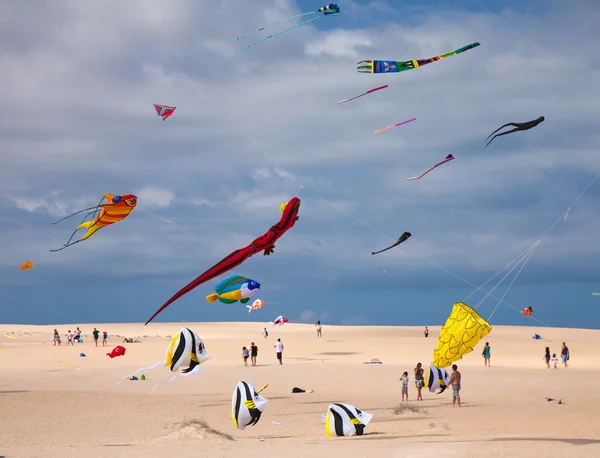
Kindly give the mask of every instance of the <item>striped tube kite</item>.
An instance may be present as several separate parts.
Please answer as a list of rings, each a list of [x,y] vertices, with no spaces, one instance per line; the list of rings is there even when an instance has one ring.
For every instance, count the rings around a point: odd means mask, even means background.
[[[439,166],[444,164],[445,163],[455,159],[455,158],[452,154],[448,154],[445,159],[439,162],[427,170],[419,176],[411,177],[405,179],[409,181],[418,180],[422,178],[431,171]]]
[[[433,57],[426,59],[402,61],[365,60],[357,62],[357,71],[363,73],[396,73],[417,68],[444,58],[456,55],[477,47],[481,45],[478,41],[451,52],[438,56]]]
[[[244,381],[239,381],[233,393],[232,400],[232,412],[231,416],[233,420],[234,424],[237,429],[243,430],[248,426],[254,426],[259,421],[268,401],[269,400],[260,395],[260,392],[265,389],[268,385],[263,386],[260,390],[256,390],[252,384]]]
[[[120,195],[104,194],[97,206],[81,210],[66,217],[52,224],[56,224],[72,216],[86,211],[90,211],[84,218],[81,224],[75,230],[67,242],[62,248],[49,251],[53,252],[59,251],[67,247],[88,239],[94,235],[100,229],[107,226],[121,221],[127,217],[135,208],[137,204],[137,197],[132,194]],[[71,242],[75,234],[80,229],[87,229],[86,234],[80,239],[72,243]],[[88,216],[92,216],[91,220],[86,222],[85,220]],[[106,199],[107,203],[101,203]]]
[[[441,330],[438,342],[433,354],[433,358],[432,365],[441,369],[448,367],[454,362],[460,360],[466,354],[470,353],[480,340],[491,332],[492,326],[485,320],[473,309],[467,305],[461,302],[454,303],[454,305],[451,313]]]
[[[317,16],[306,20],[281,31],[267,36],[248,45],[235,50],[238,51],[243,51],[257,44],[279,35],[283,34],[296,28],[316,20],[324,16],[335,16],[340,14],[340,7],[333,2],[318,9],[317,11],[302,13],[282,19],[272,24],[259,28],[228,41],[224,44],[229,44],[237,41],[245,37],[272,27],[292,19],[312,15],[317,15]]]
[[[177,372],[181,367],[188,366],[182,372],[167,380],[160,382],[153,388],[152,393],[160,384],[172,382],[178,377],[194,375],[198,374],[202,371],[200,365],[212,357],[207,352],[204,344],[201,338],[194,332],[187,328],[182,328],[172,339],[166,351],[166,357],[164,361],[160,361],[149,367],[141,368],[132,373],[127,375],[120,380],[119,385],[124,379],[129,378],[142,371],[151,370],[159,366],[168,367],[171,372]]]
[[[340,403],[333,403],[329,405],[325,420],[326,436],[348,436],[363,435],[365,428],[373,417],[373,415],[362,411],[354,406]]]
[[[447,388],[450,381],[450,374],[444,369],[438,368],[431,363],[424,378],[424,386],[429,389],[430,392],[434,393],[437,389],[441,389],[437,394],[443,393]]]

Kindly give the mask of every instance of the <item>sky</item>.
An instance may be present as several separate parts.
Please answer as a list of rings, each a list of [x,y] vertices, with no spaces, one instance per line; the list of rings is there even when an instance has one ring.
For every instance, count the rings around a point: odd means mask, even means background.
[[[256,255],[231,272],[262,283],[258,296],[268,304],[249,315],[244,304],[210,304],[204,299],[226,275],[196,288],[163,311],[155,321],[271,321],[281,313],[292,322],[358,325],[442,325],[455,302],[464,300],[492,324],[598,328],[600,322],[599,273],[600,177],[598,118],[600,114],[600,55],[597,51],[599,11],[593,0],[553,1],[432,0],[417,2],[339,0],[341,15],[322,18],[240,52],[226,41],[280,19],[323,7],[323,0],[223,0],[217,3],[197,0],[33,1],[0,3],[0,136],[0,322],[26,324],[144,322],[173,294],[233,250],[246,245],[280,219],[279,205],[296,195],[301,199],[300,221],[277,242],[274,256]],[[96,205],[104,193],[138,195],[138,206],[127,219],[97,232],[92,238],[58,252],[80,221],[79,216],[51,224],[75,211]],[[357,73],[357,60],[408,60],[436,56],[475,42],[479,47],[411,71],[386,75]],[[504,123],[529,121],[543,115],[547,119],[536,128],[498,138],[484,150],[485,138]],[[163,122],[151,104],[176,105],[175,115]],[[335,103],[384,83],[390,87],[346,104]],[[399,247],[374,256],[370,254],[391,244],[406,230],[413,236]],[[452,153],[456,158],[417,181],[408,181]],[[242,46],[286,27],[286,23],[237,41]],[[374,130],[415,117],[416,121],[374,136]],[[535,318],[524,318],[518,311],[532,305]],[[26,260],[37,265],[26,272],[17,268]],[[540,241],[522,262],[520,256]]]

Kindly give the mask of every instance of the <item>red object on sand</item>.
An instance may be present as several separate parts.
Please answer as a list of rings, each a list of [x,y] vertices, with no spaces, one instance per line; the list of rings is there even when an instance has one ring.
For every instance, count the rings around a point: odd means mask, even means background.
[[[109,353],[106,354],[112,358],[113,358],[117,356],[122,356],[124,355],[126,351],[125,347],[121,346],[117,346]]]

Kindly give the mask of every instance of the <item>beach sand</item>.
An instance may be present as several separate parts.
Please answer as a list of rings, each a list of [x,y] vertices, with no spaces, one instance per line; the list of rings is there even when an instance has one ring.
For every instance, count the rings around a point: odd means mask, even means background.
[[[314,325],[290,324],[269,329],[269,338],[262,338],[263,323],[153,323],[146,327],[140,324],[80,324],[85,342],[67,347],[65,337],[60,348],[52,346],[52,329],[57,328],[62,336],[77,325],[32,326],[28,325],[0,325],[0,455],[11,457],[83,456],[90,457],[244,456],[277,457],[487,457],[500,456],[523,457],[600,457],[600,331],[592,330],[495,326],[486,339],[492,347],[491,368],[484,367],[481,355],[484,341],[457,363],[462,374],[462,408],[451,408],[451,389],[439,395],[423,390],[424,401],[417,402],[412,369],[418,361],[428,367],[440,328],[430,325],[430,337],[424,338],[421,327],[377,327],[323,326],[323,338],[317,339]],[[147,380],[117,382],[138,368],[163,360],[170,337],[186,326],[200,334],[212,358],[202,365],[203,373],[161,385],[150,395],[155,384],[174,375],[163,367],[145,372]],[[232,392],[240,379],[259,387],[270,384],[262,394],[270,400],[259,423],[242,431],[236,430],[230,417]],[[345,402],[375,415],[362,437],[326,438],[322,418],[330,402]],[[545,345],[559,355],[562,340],[567,342],[571,353],[569,369],[547,370],[543,359]],[[401,399],[399,378],[404,370],[410,373],[409,402],[417,411],[397,410]],[[259,346],[258,367],[244,367],[240,351],[253,340]],[[109,347],[95,347],[90,335],[94,327],[109,333]],[[278,365],[273,347],[279,336],[285,346],[282,366]],[[112,359],[105,354],[118,344],[127,347],[126,355]],[[141,343],[122,344],[123,336],[140,338]],[[294,386],[315,392],[291,394]],[[546,397],[561,399],[563,403],[547,402]],[[374,359],[381,361],[381,365],[363,364]],[[531,339],[535,333],[541,334],[542,340]]]

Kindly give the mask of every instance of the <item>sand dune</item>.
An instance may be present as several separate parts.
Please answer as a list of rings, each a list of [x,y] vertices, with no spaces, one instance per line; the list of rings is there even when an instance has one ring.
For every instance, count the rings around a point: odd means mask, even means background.
[[[579,457],[600,457],[600,394],[596,380],[600,373],[600,331],[556,328],[494,327],[487,339],[492,347],[492,368],[484,368],[480,346],[458,363],[463,375],[462,408],[451,408],[451,392],[436,395],[424,390],[424,401],[416,402],[412,371],[417,362],[429,364],[439,328],[430,326],[431,335],[424,339],[422,328],[323,326],[323,338],[318,339],[313,325],[292,324],[269,329],[269,338],[262,338],[263,323],[154,323],[146,327],[140,324],[79,325],[85,335],[83,344],[52,346],[52,330],[56,327],[63,336],[74,324],[48,326],[0,325],[0,455],[26,457],[74,453],[90,456],[206,456],[282,456],[475,457],[488,456],[551,457],[574,453]],[[164,367],[145,372],[147,380],[117,382],[128,373],[163,360],[169,339],[184,325],[201,335],[212,358],[204,364],[202,373],[159,386],[153,394],[149,394],[155,384],[174,375]],[[230,419],[231,395],[238,380],[246,380],[259,387],[268,382],[269,386],[262,394],[270,400],[259,424],[239,432]],[[364,437],[326,438],[322,416],[331,401],[350,403],[374,415]],[[545,345],[558,354],[562,340],[567,341],[571,352],[570,369],[547,370],[542,359]],[[259,347],[258,367],[243,367],[240,349],[254,340]],[[400,376],[405,369],[411,374],[409,408],[400,406]],[[94,327],[109,333],[109,346],[96,348],[90,335]],[[278,366],[273,345],[279,336],[284,344],[284,366]],[[126,346],[126,355],[112,359],[105,355],[116,345]],[[123,336],[140,338],[141,343],[122,344]],[[314,392],[291,394],[294,385]],[[381,360],[381,365],[362,364],[373,359]],[[561,399],[563,403],[547,402],[546,397]],[[542,340],[531,339],[536,332],[542,335]]]

